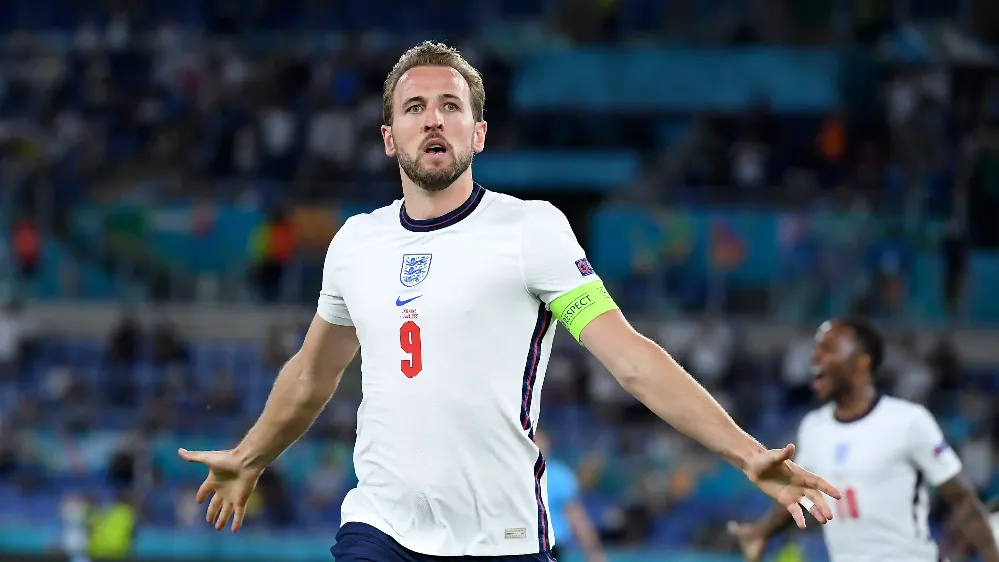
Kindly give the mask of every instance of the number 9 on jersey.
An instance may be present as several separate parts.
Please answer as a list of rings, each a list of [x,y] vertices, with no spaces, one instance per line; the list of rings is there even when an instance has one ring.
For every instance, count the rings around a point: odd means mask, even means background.
[[[422,370],[422,353],[421,332],[419,327],[414,321],[406,321],[400,328],[400,347],[409,357],[401,361],[401,372],[408,378],[415,378]]]

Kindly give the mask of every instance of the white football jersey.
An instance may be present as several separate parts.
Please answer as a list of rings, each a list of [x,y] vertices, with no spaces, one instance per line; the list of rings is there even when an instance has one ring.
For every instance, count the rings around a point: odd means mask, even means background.
[[[830,500],[835,518],[822,528],[832,562],[936,562],[939,558],[938,549],[930,535],[928,522],[929,504],[927,486],[937,486],[958,475],[962,469],[961,461],[945,440],[941,430],[932,415],[922,406],[893,397],[881,396],[868,413],[861,418],[846,422],[835,419],[833,404],[828,404],[810,413],[802,420],[798,436],[796,462],[829,480],[844,495],[840,501]]]
[[[553,317],[546,305],[555,298],[597,279],[563,214],[548,202],[526,201],[475,186],[471,197],[457,210],[433,220],[410,220],[403,201],[347,220],[329,247],[317,313],[329,323],[355,327],[360,344],[362,384],[354,459],[359,485],[347,495],[342,507],[342,521],[371,524],[414,552],[445,556],[490,556],[548,552],[554,543],[548,511],[545,462],[532,438],[539,418],[540,395],[554,334]]]

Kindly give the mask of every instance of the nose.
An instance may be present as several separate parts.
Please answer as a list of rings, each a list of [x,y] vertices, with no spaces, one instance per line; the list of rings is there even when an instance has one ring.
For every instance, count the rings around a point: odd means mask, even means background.
[[[425,117],[424,128],[424,132],[430,132],[436,130],[441,130],[443,125],[443,114],[438,107],[424,112]]]

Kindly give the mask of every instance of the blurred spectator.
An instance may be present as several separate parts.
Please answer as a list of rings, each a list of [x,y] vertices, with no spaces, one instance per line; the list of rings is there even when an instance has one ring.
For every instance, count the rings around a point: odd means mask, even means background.
[[[41,234],[35,222],[27,216],[20,216],[14,224],[12,235],[13,253],[17,265],[20,281],[24,286],[21,290],[26,290],[34,280],[39,268],[42,250]]]
[[[814,335],[808,328],[802,328],[789,343],[784,353],[781,368],[781,373],[784,392],[783,407],[790,410],[795,410],[811,403],[813,399],[813,392],[811,386],[813,380],[812,367],[812,359],[814,344]]]
[[[709,284],[707,302],[707,310],[713,313],[719,313],[726,309],[728,303],[729,293],[728,277],[735,268],[743,262],[745,255],[745,244],[740,235],[723,220],[718,219],[712,223],[710,233],[710,253],[711,273]]]
[[[970,438],[961,449],[960,454],[968,477],[980,494],[984,495],[989,492],[994,472],[994,448],[989,434],[988,427],[983,424],[975,427]]]
[[[72,433],[80,433],[92,427],[92,412],[95,405],[90,391],[73,370],[65,366],[57,365],[50,369],[43,380],[42,397],[46,408],[60,412],[64,428]]]
[[[61,553],[68,557],[70,562],[87,562],[88,538],[88,519],[90,515],[90,507],[87,501],[82,496],[70,495],[62,499],[60,506],[60,519],[62,526],[62,530],[60,546]]]
[[[274,527],[283,528],[287,527],[293,523],[295,519],[294,509],[286,483],[279,471],[272,468],[263,472],[258,482],[257,486],[263,510],[262,516]]]
[[[105,389],[107,399],[113,406],[126,407],[134,405],[136,397],[135,384],[133,377],[134,369],[139,360],[143,336],[143,331],[135,314],[127,310],[122,316],[117,326],[113,330],[108,345],[108,358],[110,368],[108,372],[108,383]]]
[[[108,355],[111,364],[131,369],[139,360],[140,348],[143,336],[143,331],[134,312],[126,311],[122,316],[119,322],[112,332],[108,346]]]
[[[298,330],[293,327],[285,325],[274,325],[269,330],[267,339],[265,344],[263,357],[264,365],[269,368],[277,368],[283,365],[290,357],[296,353],[302,341],[302,337]]]
[[[175,521],[180,528],[189,529],[193,528],[204,523],[204,507],[197,503],[196,499],[198,487],[193,486],[185,486],[177,491],[175,498]]]
[[[24,491],[35,491],[44,484],[44,470],[37,452],[33,446],[28,435],[15,423],[9,423],[0,436],[0,480],[10,483]]]
[[[289,219],[284,213],[274,212],[266,223],[259,226],[253,238],[254,276],[257,288],[262,299],[266,302],[277,302],[281,295],[286,268],[294,256],[295,244],[293,227]]]
[[[972,233],[972,242],[977,248],[999,249],[999,223],[991,212],[999,206],[999,118],[991,115],[989,120],[969,138],[965,147],[965,162],[967,167],[964,176],[967,183],[965,188],[968,198],[969,220]]]
[[[315,94],[316,112],[309,122],[306,137],[306,151],[302,169],[298,179],[303,185],[306,196],[328,196],[327,190],[323,187],[332,181],[347,182],[353,179],[351,171],[354,164],[357,151],[358,128],[353,113],[349,110],[349,106],[334,106],[327,91],[319,90]]]
[[[624,389],[599,361],[591,355],[587,355],[585,359],[586,369],[586,384],[588,400],[593,404],[597,412],[605,422],[614,423],[638,423],[647,419],[650,415],[648,410]]]
[[[822,123],[817,141],[819,153],[822,159],[821,173],[824,185],[839,185],[845,178],[844,162],[848,152],[845,109],[839,108],[838,110],[825,118]]]
[[[898,225],[888,225],[885,230],[880,241],[873,247],[872,266],[874,275],[873,302],[879,303],[877,309],[870,312],[892,318],[896,318],[904,314],[906,283],[911,267],[911,250],[904,235]]]
[[[969,256],[968,223],[968,211],[965,191],[958,190],[953,195],[949,213],[944,224],[941,236],[941,250],[944,266],[943,297],[950,318],[954,320],[962,320],[967,267]]]
[[[112,488],[122,493],[138,489],[146,490],[152,475],[150,471],[148,443],[144,434],[139,431],[133,431],[123,438],[109,460],[107,468],[107,478]]]
[[[580,395],[578,386],[576,361],[569,354],[561,353],[553,353],[550,358],[546,373],[544,395],[545,403],[564,404],[572,404],[585,397]]]
[[[638,494],[648,506],[653,513],[665,513],[694,493],[697,480],[700,475],[711,462],[705,462],[703,454],[692,447],[683,437],[667,426],[655,427],[644,452],[646,465],[643,469],[644,474],[637,484]]]
[[[709,317],[700,324],[690,346],[687,365],[693,375],[708,389],[719,389],[731,366],[735,349],[734,344],[734,335],[728,324],[717,318]]]
[[[137,499],[134,494],[125,490],[118,492],[115,498],[105,506],[96,508],[91,520],[91,532],[89,540],[89,553],[93,558],[108,560],[120,560],[128,558],[133,552],[133,544],[138,523]]]
[[[925,362],[932,372],[937,385],[934,394],[935,399],[933,404],[936,411],[946,411],[956,396],[958,391],[965,382],[962,375],[964,366],[951,338],[950,334],[944,333],[938,336],[926,356]]]
[[[309,503],[320,509],[338,509],[349,484],[343,463],[345,459],[332,450],[327,453],[319,466],[310,474],[307,486]]]
[[[770,150],[760,137],[758,133],[752,130],[747,130],[731,149],[731,159],[732,179],[735,187],[748,190],[762,189],[769,178],[767,176],[770,163]]]
[[[19,301],[11,301],[0,312],[0,380],[16,378],[19,371],[30,356],[34,347],[34,329],[27,316],[23,304]]]
[[[931,393],[937,383],[932,370],[918,353],[914,336],[910,335],[902,340],[893,357],[886,357],[886,367],[893,373],[893,380],[894,394],[901,398],[925,405],[929,401]]]
[[[152,340],[153,358],[154,364],[161,366],[172,366],[180,364],[186,365],[189,361],[189,355],[185,345],[181,339],[176,327],[169,323],[164,322],[157,325],[153,330],[151,336]]]
[[[235,386],[235,380],[231,372],[224,369],[216,371],[215,375],[211,379],[210,386],[207,396],[208,408],[216,415],[231,417],[238,415],[241,409]]]

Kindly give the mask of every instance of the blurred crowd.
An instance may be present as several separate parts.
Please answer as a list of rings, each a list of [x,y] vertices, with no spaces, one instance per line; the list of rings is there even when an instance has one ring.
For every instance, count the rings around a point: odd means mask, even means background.
[[[377,132],[382,116],[382,81],[409,38],[425,39],[429,29],[454,42],[484,75],[488,91],[489,149],[628,148],[641,153],[641,172],[633,183],[596,200],[670,209],[662,236],[628,242],[636,256],[613,290],[629,310],[706,312],[703,320],[658,321],[647,329],[753,433],[775,442],[784,439],[811,401],[811,325],[806,325],[781,353],[763,355],[750,347],[732,312],[775,313],[789,321],[847,311],[902,320],[909,318],[905,297],[920,251],[941,258],[942,290],[950,320],[962,320],[971,251],[999,249],[999,79],[977,56],[977,39],[995,42],[996,3],[881,2],[654,1],[650,2],[483,2],[467,13],[437,18],[438,9],[398,8],[399,37],[373,31],[370,2],[177,1],[173,3],[82,2],[40,15],[56,1],[0,5],[2,16],[58,20],[53,32],[11,28],[0,39],[0,206],[19,285],[3,294],[31,296],[47,238],[64,241],[74,260],[102,266],[128,261],[139,276],[176,283],[174,273],[152,265],[141,239],[124,237],[91,248],[73,228],[77,209],[116,203],[263,206],[268,216],[233,253],[250,253],[244,276],[258,300],[314,302],[325,241],[307,244],[291,209],[302,202],[381,204],[398,197],[398,173]],[[263,342],[200,341],[167,322],[147,322],[129,309],[106,340],[55,337],[34,322],[31,306],[15,298],[0,314],[0,499],[21,522],[51,523],[53,508],[78,526],[80,501],[125,510],[151,527],[194,528],[203,522],[193,499],[200,473],[178,465],[175,446],[227,447],[257,416],[276,371],[301,343],[303,325],[277,324]],[[651,416],[589,356],[560,338],[546,377],[543,420],[558,455],[576,467],[589,509],[609,545],[720,548],[725,519],[760,507],[742,479]],[[677,111],[675,115],[591,112],[569,107],[520,112],[512,101],[519,52],[532,47],[639,43],[651,36],[681,45],[840,47],[839,104],[829,111],[784,111],[765,98],[737,111]],[[912,336],[894,341],[880,381],[885,390],[931,407],[983,495],[999,494],[994,445],[999,434],[994,371],[967,364],[945,331],[926,354],[917,351]],[[326,529],[336,524],[341,497],[354,483],[350,459],[359,389],[355,365],[312,432],[262,483],[248,514],[263,526]],[[783,210],[776,249],[784,265],[766,279],[766,296],[756,286],[735,291],[730,276],[747,252],[745,239],[722,224],[709,229],[709,275],[691,273],[696,237],[683,209],[709,207]],[[901,54],[928,49],[908,32],[918,19],[942,15],[976,23],[940,41],[965,58],[917,63]],[[590,194],[566,192],[556,196],[588,248],[594,235],[581,225],[597,205]],[[130,216],[121,215],[120,232],[139,230]],[[496,20],[492,28],[469,34],[472,24]],[[283,290],[293,273],[303,290]]]

